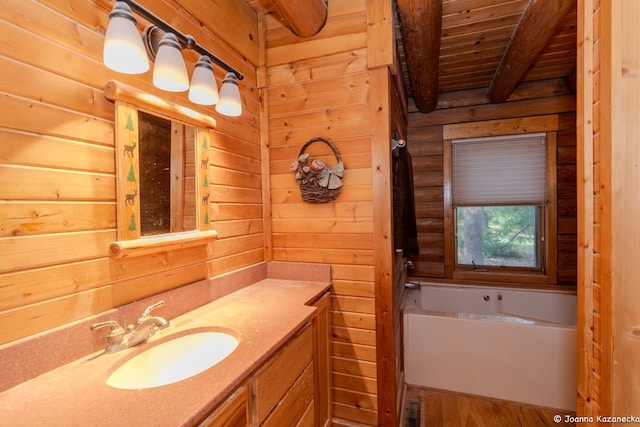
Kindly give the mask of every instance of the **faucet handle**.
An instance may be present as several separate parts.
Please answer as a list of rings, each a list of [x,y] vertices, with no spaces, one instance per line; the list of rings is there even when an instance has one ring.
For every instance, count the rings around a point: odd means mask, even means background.
[[[107,336],[111,340],[118,337],[123,337],[125,333],[124,329],[120,326],[118,322],[111,320],[112,321],[107,321],[95,323],[90,326],[90,329],[93,330],[104,327],[109,327],[111,328]]]
[[[150,316],[151,311],[158,307],[159,307],[165,304],[164,300],[162,300],[146,308],[145,310],[141,315],[138,320],[138,323],[140,323]]]

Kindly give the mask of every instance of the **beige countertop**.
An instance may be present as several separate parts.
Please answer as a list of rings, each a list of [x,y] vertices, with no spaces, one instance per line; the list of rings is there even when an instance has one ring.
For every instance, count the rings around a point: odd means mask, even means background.
[[[25,382],[0,394],[0,424],[15,426],[174,426],[192,425],[200,420],[264,362],[301,327],[311,320],[315,313],[315,308],[308,305],[328,290],[330,283],[268,278],[172,319],[169,327],[159,332],[147,342],[136,347],[113,354],[95,353]],[[117,389],[106,385],[107,377],[122,363],[141,352],[176,335],[185,334],[199,329],[231,333],[240,341],[236,350],[220,363],[186,380],[150,389],[130,390]],[[153,314],[162,315],[161,308]]]

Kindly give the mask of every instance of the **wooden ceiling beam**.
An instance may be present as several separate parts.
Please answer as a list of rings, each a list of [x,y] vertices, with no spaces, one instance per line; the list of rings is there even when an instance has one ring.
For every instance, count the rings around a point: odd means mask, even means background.
[[[398,13],[400,18],[402,37],[409,74],[412,87],[414,102],[419,111],[425,113],[433,111],[437,107],[439,89],[438,82],[439,55],[442,24],[442,0],[397,0]]]
[[[566,16],[575,6],[577,0],[531,0],[516,28],[505,53],[489,87],[488,96],[492,102],[503,102],[507,100],[535,60],[539,53],[543,50],[555,33],[559,25],[564,21]]]
[[[302,1],[280,0],[250,0],[249,3],[257,10],[267,13],[273,13],[276,18],[285,26],[297,36],[305,38],[316,35],[324,26],[326,22],[328,13],[326,4],[324,0],[306,0]]]

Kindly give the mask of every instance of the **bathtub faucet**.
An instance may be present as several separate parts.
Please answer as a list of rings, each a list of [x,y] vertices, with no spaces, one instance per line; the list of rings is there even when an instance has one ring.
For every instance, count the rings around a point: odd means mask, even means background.
[[[421,285],[419,283],[413,282],[405,282],[405,284],[404,285],[406,289],[421,289]]]

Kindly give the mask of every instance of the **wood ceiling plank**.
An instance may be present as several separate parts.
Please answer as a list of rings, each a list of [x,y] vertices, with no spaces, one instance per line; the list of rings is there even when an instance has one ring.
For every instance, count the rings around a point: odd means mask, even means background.
[[[492,102],[505,102],[552,37],[569,12],[575,7],[575,0],[531,0],[515,31],[510,43],[489,87],[488,95]]]
[[[498,4],[487,7],[462,10],[452,14],[443,14],[443,28],[448,28],[463,25],[470,23],[481,23],[486,21],[490,22],[501,19],[508,16],[521,16],[526,7],[528,1],[520,0],[520,1]]]
[[[473,33],[477,33],[480,34],[488,30],[505,29],[510,32],[516,27],[520,19],[520,15],[510,15],[503,17],[499,17],[481,22],[467,22],[467,24],[448,27],[443,27],[442,34],[443,38],[456,36]]]

